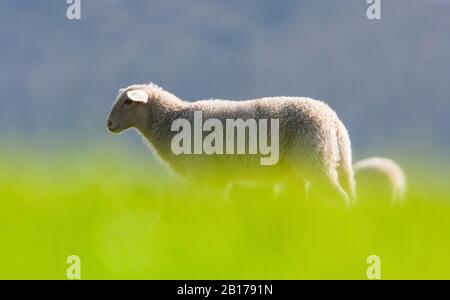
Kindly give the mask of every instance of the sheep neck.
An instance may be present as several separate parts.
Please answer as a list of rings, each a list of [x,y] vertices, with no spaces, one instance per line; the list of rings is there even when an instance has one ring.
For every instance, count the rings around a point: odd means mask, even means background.
[[[165,99],[161,100],[155,101],[148,106],[141,123],[136,126],[138,130],[146,139],[161,157],[167,158],[171,151],[170,146],[170,142],[167,141],[167,130],[170,130],[172,122],[178,118],[179,118],[182,109],[186,104],[185,102],[178,99]]]

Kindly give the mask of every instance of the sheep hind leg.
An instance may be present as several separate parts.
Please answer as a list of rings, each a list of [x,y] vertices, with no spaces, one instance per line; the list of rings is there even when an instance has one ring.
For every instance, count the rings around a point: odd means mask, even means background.
[[[321,198],[332,199],[339,199],[344,201],[347,205],[351,203],[348,195],[345,190],[341,187],[337,170],[334,168],[329,168],[320,170],[309,172],[308,176],[308,180],[310,183],[310,192],[312,197],[317,196]]]
[[[339,185],[341,186],[348,196],[350,202],[354,203],[356,199],[355,182],[352,166],[346,165],[347,166],[341,165],[340,165],[337,170]]]

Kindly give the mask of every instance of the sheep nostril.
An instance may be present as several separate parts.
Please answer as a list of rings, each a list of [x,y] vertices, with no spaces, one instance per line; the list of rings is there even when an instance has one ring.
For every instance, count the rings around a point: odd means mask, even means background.
[[[108,128],[111,128],[112,126],[112,122],[110,119],[107,123]]]

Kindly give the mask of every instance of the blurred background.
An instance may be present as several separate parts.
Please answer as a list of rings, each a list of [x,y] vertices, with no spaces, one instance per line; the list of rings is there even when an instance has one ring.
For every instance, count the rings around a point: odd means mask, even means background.
[[[68,20],[66,0],[1,0],[0,8],[0,279],[66,278],[67,256],[78,255],[82,262],[82,278],[259,279],[337,278],[366,279],[367,257],[374,254],[381,257],[383,278],[450,278],[450,188],[448,184],[450,173],[450,0],[381,0],[381,20],[368,20],[366,16],[368,5],[365,0],[321,0],[299,1],[251,0],[178,0],[162,1],[134,0],[81,0],[81,20]],[[336,110],[350,132],[355,160],[374,155],[392,157],[406,170],[408,182],[405,204],[394,207],[376,191],[350,209],[328,201],[308,202],[291,191],[274,200],[270,190],[259,187],[238,193],[231,201],[223,201],[222,191],[211,193],[184,186],[165,168],[156,166],[154,158],[134,130],[116,137],[106,132],[105,122],[120,87],[152,81],[185,100],[212,98],[245,99],[267,96],[306,96],[326,101]]]
[[[1,92],[0,125],[1,145],[15,147],[21,141],[38,150],[54,149],[65,145],[82,147],[115,139],[106,133],[105,120],[119,88],[135,83],[155,82],[183,99],[190,100],[209,98],[242,99],[280,95],[307,96],[328,102],[340,115],[350,132],[356,159],[371,155],[384,155],[399,159],[406,156],[429,154],[445,156],[450,148],[450,0],[383,0],[381,10],[382,20],[368,20],[365,13],[368,6],[364,0],[331,0],[297,1],[253,0],[199,1],[95,0],[81,1],[81,20],[69,21],[66,17],[67,1],[25,0],[21,1],[5,0],[0,2],[0,88]],[[127,147],[147,151],[133,133],[127,133]]]

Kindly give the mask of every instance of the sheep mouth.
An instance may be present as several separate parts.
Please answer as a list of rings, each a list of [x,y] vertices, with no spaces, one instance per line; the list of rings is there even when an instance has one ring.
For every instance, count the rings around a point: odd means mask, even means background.
[[[120,132],[119,127],[117,124],[116,126],[108,127],[108,131],[112,133],[116,133]]]

